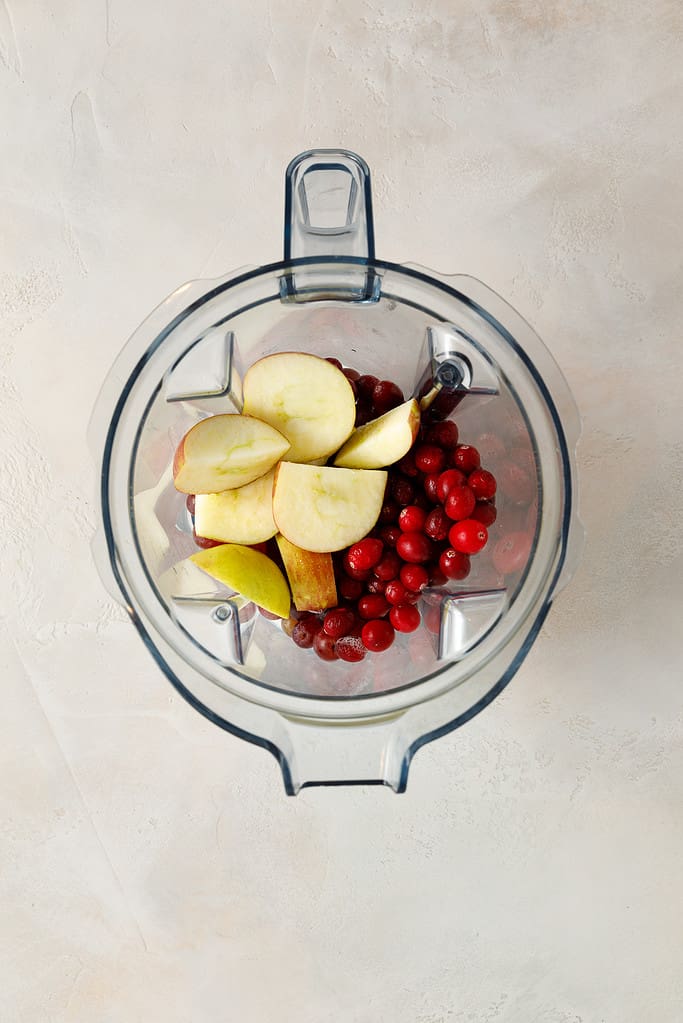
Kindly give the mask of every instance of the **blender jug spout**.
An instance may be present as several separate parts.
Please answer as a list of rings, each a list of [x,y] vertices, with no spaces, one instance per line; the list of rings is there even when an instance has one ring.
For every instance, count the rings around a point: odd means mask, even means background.
[[[286,263],[308,262],[324,259],[353,265],[340,268],[340,288],[334,295],[321,295],[313,270],[303,266],[283,279],[282,300],[318,300],[322,298],[349,299],[356,301],[376,301],[379,297],[379,278],[368,268],[375,256],[370,170],[364,160],[356,154],[346,150],[318,149],[299,154],[289,164],[285,177],[284,256]]]
[[[291,161],[286,172],[284,250],[285,260],[314,256],[348,256],[370,260],[374,259],[374,232],[369,168],[362,158],[348,150],[320,149],[301,153]]]

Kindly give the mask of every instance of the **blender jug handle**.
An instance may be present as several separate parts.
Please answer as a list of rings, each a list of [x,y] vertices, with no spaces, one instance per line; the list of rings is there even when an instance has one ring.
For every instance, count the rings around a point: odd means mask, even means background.
[[[374,260],[374,232],[369,168],[365,161],[353,152],[334,149],[318,149],[301,153],[291,161],[286,171],[285,191],[284,256],[285,261],[308,257],[351,257],[366,261]]]

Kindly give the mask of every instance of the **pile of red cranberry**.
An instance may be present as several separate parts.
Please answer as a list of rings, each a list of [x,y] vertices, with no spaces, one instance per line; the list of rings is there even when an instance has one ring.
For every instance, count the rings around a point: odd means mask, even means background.
[[[494,475],[481,467],[479,452],[472,446],[459,443],[458,429],[452,419],[423,425],[411,450],[388,470],[387,494],[376,526],[368,537],[333,555],[340,605],[321,614],[299,613],[283,625],[298,647],[312,648],[322,660],[362,661],[368,651],[380,652],[391,646],[397,632],[411,633],[419,627],[422,617],[417,605],[423,589],[468,577],[471,557],[483,549],[488,539],[488,528],[496,519]],[[357,426],[377,417],[404,401],[404,395],[395,383],[359,373],[330,358],[344,372],[355,390],[357,405]]]

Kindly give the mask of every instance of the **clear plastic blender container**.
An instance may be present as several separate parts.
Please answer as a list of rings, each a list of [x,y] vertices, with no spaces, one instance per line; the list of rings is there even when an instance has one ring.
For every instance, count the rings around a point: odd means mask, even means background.
[[[465,723],[499,694],[517,670],[538,633],[553,600],[575,568],[581,543],[573,452],[580,431],[571,394],[554,360],[527,323],[489,288],[469,276],[441,276],[417,266],[396,264],[375,258],[369,170],[363,160],[350,152],[318,150],[295,157],[286,172],[284,261],[240,270],[220,280],[187,283],[160,305],[133,335],[107,378],[93,414],[90,442],[101,469],[101,527],[93,543],[97,566],[111,594],[123,604],[160,668],[185,699],[217,725],[272,752],[278,758],[288,794],[312,784],[381,783],[403,792],[412,758],[419,747]],[[416,633],[400,635],[389,650],[354,664],[323,661],[296,646],[278,622],[263,617],[254,605],[209,578],[186,559],[196,551],[184,495],[174,489],[171,472],[174,451],[189,427],[210,414],[241,411],[241,377],[254,360],[282,350],[337,357],[346,366],[397,382],[406,395],[419,395],[429,417],[456,419],[462,440],[480,447],[483,464],[498,477],[497,518],[488,547],[474,559],[468,579],[429,589],[423,595],[423,624]],[[512,552],[503,564],[491,556],[496,543]]]

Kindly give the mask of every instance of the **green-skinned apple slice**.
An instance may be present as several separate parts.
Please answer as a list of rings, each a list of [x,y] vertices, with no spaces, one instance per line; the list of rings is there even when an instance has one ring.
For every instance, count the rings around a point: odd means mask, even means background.
[[[274,536],[277,530],[272,513],[272,492],[275,469],[273,469],[263,476],[242,487],[217,493],[197,495],[195,503],[195,532],[199,536],[228,543],[250,545],[265,541]]]
[[[273,496],[273,516],[280,532],[293,544],[308,551],[329,552],[342,549],[367,535],[376,523],[382,507],[387,477],[387,472],[379,470],[361,470],[323,466],[304,465],[283,460],[276,469]]]
[[[189,559],[206,573],[264,609],[283,618],[287,618],[290,612],[291,600],[289,587],[283,574],[276,564],[267,556],[246,546],[235,544],[225,544],[200,551]]]
[[[212,494],[241,487],[266,474],[288,450],[289,444],[286,438],[270,425],[251,416],[232,414],[222,414],[203,419],[188,431],[181,441],[176,451],[173,464],[174,483],[179,492],[196,494]]]
[[[420,411],[416,399],[411,399],[355,430],[334,458],[334,466],[362,469],[376,469],[390,465],[402,458],[410,449],[418,434],[420,423]]]
[[[339,369],[325,359],[303,353],[286,352],[264,357],[253,364],[246,373],[243,383],[244,413],[258,418],[268,423],[285,436],[291,445],[286,457],[291,462],[311,462],[316,459],[325,458],[337,450],[351,434],[355,421],[355,397],[349,381]]]
[[[292,599],[297,610],[302,611],[320,611],[337,605],[337,595],[333,564],[331,554],[308,551],[293,544],[279,533],[276,539],[291,589]]]

